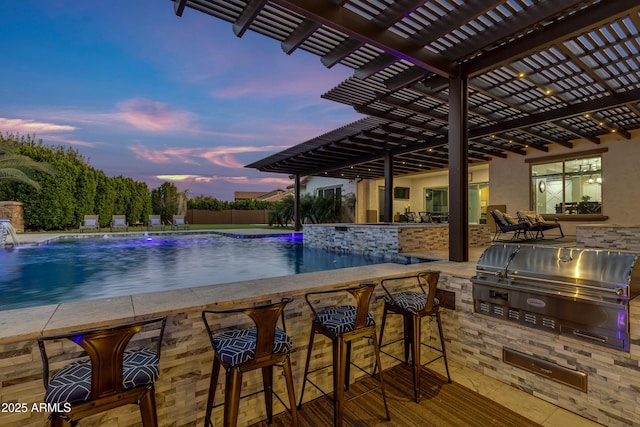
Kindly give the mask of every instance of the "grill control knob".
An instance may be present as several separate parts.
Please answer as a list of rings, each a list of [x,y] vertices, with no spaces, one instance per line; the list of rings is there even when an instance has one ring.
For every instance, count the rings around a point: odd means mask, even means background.
[[[622,296],[626,294],[625,289],[621,288],[617,288],[615,292],[617,296]]]

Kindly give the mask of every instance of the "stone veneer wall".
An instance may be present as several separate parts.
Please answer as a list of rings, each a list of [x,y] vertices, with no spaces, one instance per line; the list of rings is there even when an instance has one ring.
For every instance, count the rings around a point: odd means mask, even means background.
[[[578,225],[576,228],[576,246],[580,247],[619,250],[640,251],[640,226],[604,225]]]
[[[447,250],[449,245],[449,226],[444,224],[412,225],[414,224],[396,225],[321,224],[323,225],[304,225],[304,240],[306,245],[337,251],[355,252],[381,256],[392,254],[410,253],[434,250]],[[469,225],[469,236],[470,246],[481,246],[489,244],[491,240],[491,235],[488,224]]]
[[[142,317],[168,316],[160,361],[161,374],[156,384],[156,405],[160,426],[190,426],[203,424],[212,364],[212,353],[210,343],[201,319],[201,309],[254,304],[277,300],[286,295],[296,298],[285,310],[287,331],[294,341],[292,361],[296,395],[299,399],[311,323],[311,313],[304,299],[304,288],[297,291],[224,303],[195,306],[182,310],[172,310]],[[0,338],[0,402],[26,403],[29,409],[33,403],[44,402],[41,359],[36,339],[37,332],[26,335]],[[133,404],[83,419],[80,424],[85,427],[98,426],[131,427],[140,425],[139,408]],[[46,424],[48,414],[29,411],[16,413],[0,412],[0,426],[5,427],[40,427]],[[241,401],[239,426],[253,424],[266,418],[263,394],[258,393]],[[354,341],[352,348],[352,360],[365,369],[373,371],[373,348],[367,339]],[[313,355],[311,369],[330,365],[332,358],[331,342],[317,334]],[[53,363],[50,368],[54,371],[79,356],[72,343],[52,347]],[[260,369],[244,374],[242,395],[261,390],[262,380]],[[341,303],[355,303],[345,292],[333,297],[323,295],[322,300],[313,302],[318,307]],[[401,336],[401,316],[389,316],[384,337]],[[332,388],[331,369],[313,373],[314,382],[329,392]],[[243,324],[248,319],[238,316],[222,318],[211,325],[214,330]],[[371,310],[377,319],[382,319],[383,289],[378,287],[372,300]],[[274,372],[274,390],[288,403],[284,379],[277,367]],[[322,396],[313,386],[307,385],[304,396],[306,401]],[[224,374],[220,374],[216,404],[224,401]],[[222,425],[223,405],[214,409],[213,425]],[[386,355],[382,360],[383,366],[388,367],[397,362]],[[79,323],[66,331],[85,329],[90,324],[88,319],[85,325]],[[274,414],[283,411],[283,406],[274,398]],[[390,348],[392,354],[400,358],[402,349],[400,345],[395,350]],[[352,369],[353,379],[363,375],[358,369]],[[373,392],[369,398],[382,400],[379,394]],[[385,420],[381,403],[379,415],[380,421]],[[334,287],[354,284],[355,283],[335,283]],[[7,322],[0,321],[0,325],[7,327]],[[59,329],[48,334],[64,332]],[[172,299],[180,300],[177,293]]]
[[[450,359],[551,403],[607,426],[640,426],[640,413],[638,409],[640,402],[640,374],[640,296],[630,303],[630,353],[606,348],[589,343],[551,333],[512,324],[508,322],[473,314],[472,284],[469,279],[445,275],[439,283],[439,288],[456,292],[456,311],[446,310],[443,320],[444,332],[447,342],[447,351]],[[503,346],[588,374],[588,392],[585,393],[502,362]]]
[[[438,287],[456,293],[456,311],[443,310],[443,324],[449,358],[535,396],[608,426],[631,426],[640,424],[640,414],[637,410],[640,398],[640,298],[631,301],[631,353],[604,348],[581,341],[473,314],[472,285],[468,277],[460,277],[461,263],[433,263],[428,266],[444,270]],[[210,346],[200,318],[205,300],[191,307],[148,313],[149,317],[161,314],[169,316],[161,360],[161,374],[156,386],[158,415],[161,426],[189,426],[202,424],[212,360]],[[0,402],[40,403],[43,399],[42,368],[34,332],[0,339]],[[295,291],[242,300],[242,304],[262,302],[290,294],[297,299],[287,307],[287,329],[294,342],[292,358],[296,391],[299,396],[309,331],[311,314],[302,295],[308,288]],[[501,362],[503,346],[588,373],[588,392],[584,393]],[[140,422],[137,406],[130,406],[94,416],[83,421],[82,426],[137,426]],[[0,413],[0,425],[7,427],[43,426],[46,422],[46,413]],[[247,425],[265,418],[261,394],[241,401],[240,425]],[[400,266],[385,264],[374,268],[372,274],[361,279],[366,281],[410,271],[419,271],[415,266]],[[324,366],[332,359],[329,341],[317,338],[313,361],[316,366]],[[364,340],[353,344],[354,359],[370,369],[372,361],[371,348]],[[385,340],[401,334],[399,316],[393,316],[385,329]],[[260,383],[260,374],[246,373],[243,391],[256,390]],[[377,320],[381,319],[382,289],[377,288],[371,307]],[[315,380],[331,391],[330,371],[320,371]],[[275,375],[274,380],[276,391],[285,396],[282,375]],[[437,338],[434,322],[425,320],[429,326],[425,331],[433,341]],[[305,401],[320,396],[312,386],[305,389]],[[301,283],[315,283],[317,276],[313,274],[299,276]],[[214,411],[216,425],[221,425],[222,406]],[[223,304],[211,303],[208,307],[223,307],[241,301],[228,301]],[[396,361],[385,357],[382,366],[389,367]],[[220,323],[220,327],[237,322],[233,320]],[[59,359],[52,368],[57,369],[63,364]],[[323,305],[339,301],[323,299]],[[371,393],[369,398],[378,399],[378,393]],[[275,412],[283,408],[276,401]],[[347,284],[336,279],[335,286]],[[262,286],[260,281],[251,285],[257,288]],[[225,292],[220,292],[217,297],[223,299]],[[20,318],[16,311],[10,318]],[[8,323],[0,321],[6,331]],[[72,355],[59,349],[66,357]],[[360,374],[355,368],[351,373]],[[178,295],[187,293],[182,289]],[[223,386],[222,375],[219,387]]]
[[[24,219],[23,204],[22,202],[6,201],[0,201],[0,219],[8,219],[16,232],[24,233]]]

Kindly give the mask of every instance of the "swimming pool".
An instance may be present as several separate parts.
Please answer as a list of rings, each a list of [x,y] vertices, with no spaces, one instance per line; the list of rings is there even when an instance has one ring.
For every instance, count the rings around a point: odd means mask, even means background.
[[[239,239],[217,234],[189,236],[153,236],[92,238],[59,240],[43,246],[21,247],[0,252],[0,310],[159,291],[279,276],[388,262],[385,258],[353,254],[343,254],[303,246],[301,239],[290,236]]]

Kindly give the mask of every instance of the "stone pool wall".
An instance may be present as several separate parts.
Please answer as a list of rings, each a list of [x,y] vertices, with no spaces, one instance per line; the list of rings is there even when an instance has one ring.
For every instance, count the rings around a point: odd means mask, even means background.
[[[377,256],[386,256],[392,254],[412,253],[439,250],[447,250],[449,246],[449,224],[321,224],[305,224],[304,229],[304,239],[305,245],[343,252],[355,252],[369,254]],[[488,224],[471,224],[469,228],[469,236],[470,246],[483,246],[489,244],[491,240],[491,234]]]

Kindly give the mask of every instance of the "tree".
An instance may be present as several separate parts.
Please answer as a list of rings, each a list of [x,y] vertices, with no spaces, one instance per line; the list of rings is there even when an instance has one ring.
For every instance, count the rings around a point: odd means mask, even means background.
[[[178,190],[176,186],[169,182],[165,182],[159,187],[151,191],[151,203],[153,212],[160,214],[163,221],[173,221],[173,215],[178,213],[179,207],[179,201]]]
[[[151,198],[147,185],[124,177],[107,177],[104,173],[89,166],[82,155],[75,149],[63,146],[48,146],[31,136],[16,137],[12,135],[0,136],[0,160],[15,159],[14,155],[20,156],[20,165],[30,166],[23,173],[40,187],[39,191],[29,181],[12,179],[0,179],[0,200],[10,200],[23,202],[25,227],[32,230],[76,229],[84,215],[99,215],[101,227],[108,225],[113,214],[125,214],[130,222],[143,222],[151,211]],[[53,176],[51,170],[56,170]]]
[[[4,137],[0,134],[0,180],[19,182],[26,184],[38,190],[42,187],[34,175],[35,171],[51,175],[55,175],[55,169],[47,163],[35,161],[29,157],[20,154],[16,154],[15,138],[12,134]]]

